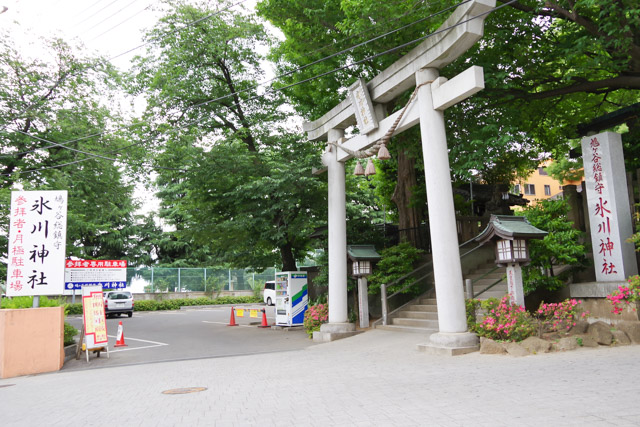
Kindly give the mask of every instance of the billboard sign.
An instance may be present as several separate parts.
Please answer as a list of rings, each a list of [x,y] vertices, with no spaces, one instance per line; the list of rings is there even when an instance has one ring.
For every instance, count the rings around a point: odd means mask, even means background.
[[[7,296],[61,295],[64,289],[64,269],[67,217],[67,191],[14,191],[11,195],[11,209],[9,217],[9,235],[7,265]]]
[[[64,286],[66,290],[80,289],[85,286],[98,286],[102,289],[121,289],[126,287],[127,279],[127,260],[67,260],[65,263],[65,281]]]

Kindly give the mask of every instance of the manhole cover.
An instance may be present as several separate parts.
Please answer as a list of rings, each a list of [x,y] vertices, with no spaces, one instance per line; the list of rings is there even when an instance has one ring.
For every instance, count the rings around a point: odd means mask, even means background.
[[[161,393],[163,394],[185,394],[199,392],[207,390],[207,388],[205,387],[189,387],[185,388],[181,388],[166,390]]]

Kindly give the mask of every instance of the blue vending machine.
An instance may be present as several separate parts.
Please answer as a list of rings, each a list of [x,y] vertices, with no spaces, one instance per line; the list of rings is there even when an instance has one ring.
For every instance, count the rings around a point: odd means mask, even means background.
[[[285,326],[291,326],[302,325],[304,320],[304,315],[307,309],[308,301],[307,272],[278,272],[275,274],[276,282],[275,288],[276,292],[276,325]]]

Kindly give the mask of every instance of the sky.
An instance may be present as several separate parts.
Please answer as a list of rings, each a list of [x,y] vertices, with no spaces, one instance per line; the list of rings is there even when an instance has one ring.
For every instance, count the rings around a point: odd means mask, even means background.
[[[159,0],[0,0],[0,11],[3,5],[8,9],[0,15],[0,26],[8,27],[14,40],[30,52],[38,52],[33,43],[38,36],[50,37],[58,36],[68,41],[74,40],[82,42],[90,52],[96,52],[108,58],[117,57],[112,62],[121,69],[128,69],[130,60],[134,55],[143,53],[142,49],[118,56],[142,44],[142,32],[153,25],[159,17],[159,12],[152,10],[159,5]]]

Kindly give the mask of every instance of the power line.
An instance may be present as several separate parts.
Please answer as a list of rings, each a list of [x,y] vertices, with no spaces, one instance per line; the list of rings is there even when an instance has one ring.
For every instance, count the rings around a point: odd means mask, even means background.
[[[97,27],[104,22],[108,20],[134,4],[140,0],[133,0],[126,5],[110,15],[95,24],[81,34],[85,34]]]
[[[285,77],[317,64],[323,62],[367,44],[416,24],[435,17],[470,1],[466,0],[451,6],[430,15],[422,18],[393,30],[387,32],[383,34],[322,58],[283,74],[264,81],[240,91],[190,106],[183,113],[187,111],[210,103],[219,101],[240,94],[251,91],[274,81]],[[25,152],[19,153],[13,153],[14,156],[28,153],[40,149],[51,148],[55,146],[62,146],[71,142],[75,142],[89,137],[85,137],[68,142],[58,144],[43,148],[39,148]],[[191,26],[196,22],[200,22],[208,17],[204,17],[190,23]],[[93,137],[102,135],[104,133],[99,133],[88,136]],[[254,97],[249,100],[255,99]]]
[[[158,3],[160,0],[154,1],[156,2],[151,3],[133,15],[104,31],[93,38],[90,40],[92,41],[97,39],[111,31],[127,22],[135,17],[141,13],[147,10],[152,6]]]
[[[274,92],[281,92],[289,88],[315,80],[345,69],[347,69],[387,54],[392,53],[405,48],[413,44],[424,40],[428,38],[469,22],[473,20],[489,14],[513,3],[519,0],[511,0],[488,11],[459,22],[448,27],[433,32],[426,35],[374,55],[369,56],[363,59],[308,78],[295,83],[272,90]],[[291,74],[293,72],[289,72],[282,76],[278,76],[267,81],[253,86],[245,90],[229,94],[197,104],[188,108],[189,109],[215,102],[252,90],[267,83]],[[265,96],[265,94],[260,95],[256,95],[244,101],[246,102],[257,99]],[[180,126],[182,128],[191,125],[198,121],[195,120]],[[300,67],[300,69],[305,68],[322,60]],[[100,132],[91,136],[97,136],[105,134],[107,132]],[[448,9],[432,14],[432,16],[442,13]],[[66,143],[58,144],[47,141],[57,146],[61,146]],[[358,47],[367,42],[356,45]],[[336,54],[345,53],[343,51]],[[85,154],[92,155],[90,152]]]
[[[159,39],[155,40],[151,40],[147,42],[114,56],[108,59],[111,61],[132,52],[148,45],[155,41],[160,41],[167,37],[176,33],[192,26],[198,23],[209,19],[213,17],[234,7],[246,2],[248,0],[241,0],[236,3],[229,6],[225,8],[190,22],[183,27],[178,28],[163,35]]]

